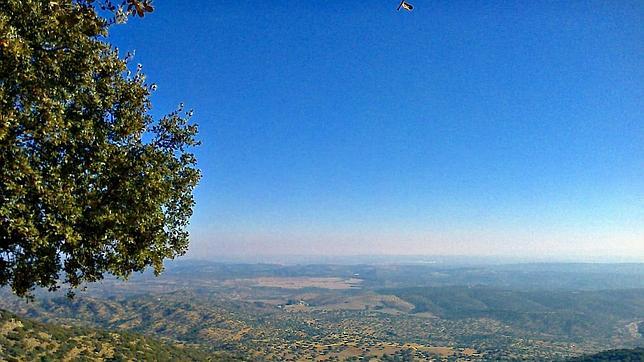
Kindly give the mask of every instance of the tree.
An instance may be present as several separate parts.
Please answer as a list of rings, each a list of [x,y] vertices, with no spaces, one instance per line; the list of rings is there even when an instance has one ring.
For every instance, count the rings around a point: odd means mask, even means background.
[[[157,86],[146,81],[140,65],[130,71],[130,56],[121,57],[118,50],[106,41],[110,27],[123,22],[130,16],[141,16],[153,10],[148,1],[127,0],[118,4],[88,0],[5,0],[0,3],[0,286],[10,286],[17,295],[30,297],[35,287],[43,287],[54,290],[67,285],[70,292],[84,283],[100,280],[106,272],[126,279],[131,273],[152,267],[157,274],[163,270],[163,260],[184,254],[188,244],[187,226],[194,202],[192,192],[201,176],[190,148],[196,145],[196,125],[189,122],[192,112],[180,108],[157,121],[150,116],[150,94]]]

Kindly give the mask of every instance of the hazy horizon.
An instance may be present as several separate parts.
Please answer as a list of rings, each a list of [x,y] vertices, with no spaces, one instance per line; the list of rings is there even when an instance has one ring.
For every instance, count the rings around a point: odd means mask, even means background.
[[[344,265],[357,264],[371,265],[388,264],[394,265],[405,264],[463,265],[461,264],[478,265],[540,264],[644,264],[644,257],[624,255],[620,256],[591,256],[569,255],[543,256],[497,255],[434,254],[278,254],[233,253],[223,254],[198,253],[191,251],[184,256],[168,262],[198,262],[257,264],[299,265],[330,264]]]
[[[486,361],[644,361],[644,0],[541,1],[335,0],[296,1],[10,0],[0,5],[0,55],[0,98],[0,200],[0,302],[0,361],[313,361],[317,362]]]

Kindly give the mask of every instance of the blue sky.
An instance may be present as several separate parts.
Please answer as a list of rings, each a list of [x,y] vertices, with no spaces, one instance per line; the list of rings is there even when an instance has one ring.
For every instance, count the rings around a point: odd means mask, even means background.
[[[494,255],[580,258],[606,256],[644,257],[644,10],[642,1],[413,1],[414,12],[396,12],[397,1],[286,1],[198,1],[184,2],[156,1],[156,12],[113,29],[110,40],[123,50],[136,50],[135,61],[142,63],[149,79],[160,86],[153,98],[155,116],[170,112],[180,101],[194,109],[203,145],[196,151],[204,177],[197,190],[190,256],[215,258],[222,255],[318,254],[325,255],[384,254]]]

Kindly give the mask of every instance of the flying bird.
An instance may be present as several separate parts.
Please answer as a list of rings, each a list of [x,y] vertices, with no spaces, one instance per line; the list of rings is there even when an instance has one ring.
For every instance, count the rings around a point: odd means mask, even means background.
[[[397,9],[398,11],[402,8],[403,9],[411,12],[413,9],[413,5],[409,3],[404,0],[402,0],[399,5]]]

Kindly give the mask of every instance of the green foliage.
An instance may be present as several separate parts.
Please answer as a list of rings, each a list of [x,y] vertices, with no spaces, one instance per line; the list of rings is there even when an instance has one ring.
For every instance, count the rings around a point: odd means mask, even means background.
[[[329,360],[344,360],[353,356],[355,360],[412,360],[556,361],[608,349],[641,347],[643,342],[644,289],[580,290],[517,290],[480,286],[409,287],[381,288],[390,285],[390,279],[380,277],[378,286],[346,289],[264,287],[255,283],[257,277],[282,273],[289,276],[314,275],[313,270],[319,270],[319,275],[328,275],[335,266],[294,266],[285,271],[278,267],[272,269],[265,265],[232,266],[224,265],[209,267],[207,262],[169,262],[162,278],[155,278],[148,273],[134,276],[127,284],[109,277],[70,300],[60,293],[38,292],[38,301],[30,302],[11,296],[8,290],[0,289],[0,308],[14,311],[19,315],[45,322],[133,332],[190,345],[201,345],[204,350],[213,353],[227,352],[236,358],[243,355],[249,360],[305,360],[315,356]],[[380,275],[398,266],[375,266],[373,275]],[[336,275],[351,277],[356,273],[339,266]],[[364,266],[355,266],[363,276]],[[409,282],[412,286],[416,282],[411,275]]]
[[[163,260],[183,254],[188,246],[187,226],[194,202],[192,192],[200,177],[191,147],[196,145],[196,125],[187,123],[193,111],[184,111],[183,106],[159,120],[153,120],[149,113],[151,106],[149,96],[157,85],[147,83],[140,64],[132,74],[128,68],[128,57],[121,58],[117,49],[107,43],[106,38],[110,25],[124,22],[128,15],[142,15],[152,10],[149,1],[126,0],[118,6],[108,1],[97,3],[91,0],[5,0],[0,3],[0,285],[10,285],[16,294],[27,297],[36,286],[55,290],[64,284],[74,288],[84,283],[100,280],[105,272],[125,278],[152,265],[157,274],[162,270]]]
[[[18,317],[8,312],[0,310],[0,354],[4,360],[29,361],[38,360],[43,361],[66,360],[103,360],[114,361],[133,360],[176,361],[189,361],[224,360],[225,356],[218,358],[193,347],[162,341],[132,333],[117,332],[69,326],[59,326],[45,323],[41,323]]]
[[[396,295],[414,305],[413,313],[429,312],[442,318],[454,319],[477,318],[491,318],[517,328],[575,340],[601,336],[608,338],[619,321],[637,318],[644,313],[644,289],[634,289],[603,291],[520,291],[499,289],[498,288],[480,287],[442,287],[381,289],[379,292]]]
[[[612,361],[635,362],[644,362],[644,348],[636,348],[634,349],[622,349],[603,351],[596,354],[584,356],[574,358],[567,360],[570,362],[605,362]]]
[[[384,362],[403,362],[414,361],[412,354],[409,350],[403,350],[401,351],[396,353],[392,355],[384,354],[381,359]]]

